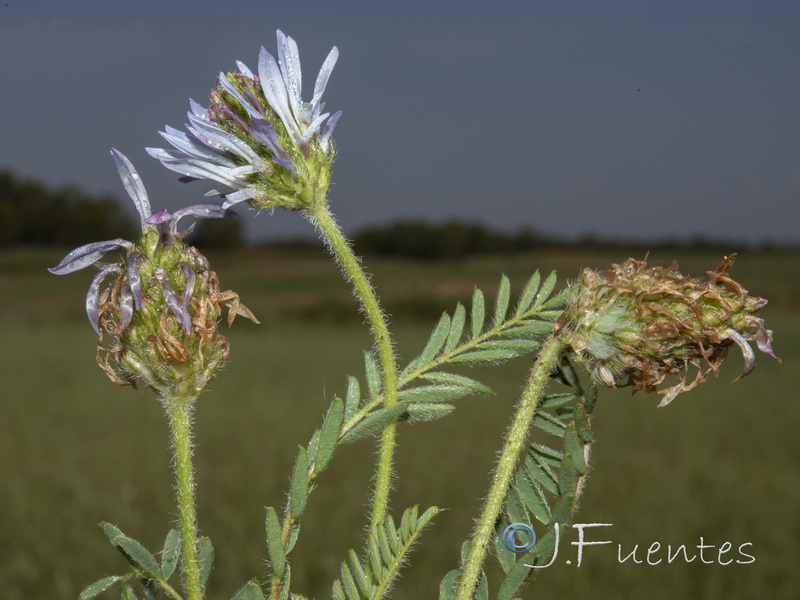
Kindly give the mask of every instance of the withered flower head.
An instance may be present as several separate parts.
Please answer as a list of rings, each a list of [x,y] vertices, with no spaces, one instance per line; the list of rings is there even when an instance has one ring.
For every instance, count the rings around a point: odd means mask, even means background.
[[[771,346],[772,333],[755,313],[767,303],[765,299],[752,296],[727,275],[736,255],[732,255],[723,260],[707,281],[685,277],[674,262],[670,268],[647,267],[646,262],[631,259],[602,273],[586,269],[571,289],[571,303],[557,325],[569,342],[578,361],[586,365],[596,379],[613,388],[631,385],[634,391],[651,392],[671,373],[679,377],[679,383],[660,391],[664,397],[659,406],[665,406],[679,394],[690,390],[704,381],[711,372],[717,374],[730,346],[736,343],[744,355],[744,371],[735,381],[749,374],[755,366],[755,355],[748,342],[755,341],[761,351],[777,359]],[[690,379],[690,366],[696,368],[697,374]]]
[[[238,295],[230,291],[221,292],[218,277],[210,269],[207,259],[195,248],[184,243],[182,238],[188,231],[178,232],[178,221],[184,217],[220,218],[233,216],[232,211],[213,205],[192,205],[170,214],[166,209],[152,214],[147,194],[138,174],[128,159],[116,150],[112,151],[120,176],[141,217],[143,234],[135,243],[120,239],[91,243],[73,250],[55,267],[48,269],[55,274],[66,274],[90,266],[98,269],[87,294],[86,309],[89,320],[98,337],[97,361],[112,381],[120,385],[135,385],[141,381],[163,396],[176,393],[199,393],[229,356],[229,343],[216,330],[223,306],[227,306],[229,326],[237,313],[258,322],[249,310],[239,303]],[[100,262],[106,254],[116,250],[123,251],[124,257],[111,263]]]

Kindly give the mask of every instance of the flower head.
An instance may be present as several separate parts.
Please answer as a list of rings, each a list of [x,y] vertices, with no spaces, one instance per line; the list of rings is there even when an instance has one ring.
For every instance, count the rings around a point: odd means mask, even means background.
[[[238,72],[220,73],[217,85],[211,93],[211,105],[206,109],[191,100],[186,133],[168,126],[161,134],[175,149],[147,148],[148,152],[166,167],[183,175],[182,180],[208,179],[220,185],[209,194],[217,193],[225,197],[225,208],[246,200],[253,208],[274,208],[303,209],[316,202],[324,202],[330,179],[331,164],[335,154],[331,134],[342,113],[323,113],[322,96],[338,56],[335,46],[325,60],[317,77],[312,98],[308,103],[302,100],[302,76],[297,43],[277,30],[278,60],[262,47],[259,56],[257,75],[237,60]]]
[[[216,333],[222,305],[229,306],[229,324],[237,313],[256,320],[250,311],[238,303],[238,296],[230,292],[220,293],[217,276],[209,267],[207,259],[195,248],[184,244],[183,237],[190,229],[179,233],[178,224],[183,217],[223,218],[233,216],[233,211],[214,205],[192,205],[170,213],[164,209],[153,214],[145,188],[132,164],[123,154],[112,148],[112,154],[124,186],[134,203],[141,218],[142,236],[135,242],[119,239],[91,243],[70,251],[59,264],[47,270],[59,276],[94,265],[99,270],[90,285],[85,304],[88,318],[98,337],[98,362],[115,384],[126,385],[142,381],[159,392],[166,393],[175,386],[190,386],[193,391],[200,391],[228,356],[228,344],[224,337]],[[105,255],[116,250],[122,250],[125,257],[112,263],[101,262]]]
[[[611,387],[631,385],[634,391],[653,392],[668,374],[679,375],[680,383],[658,392],[665,396],[659,406],[665,406],[678,395],[692,389],[704,381],[711,372],[717,373],[731,345],[738,345],[744,355],[744,371],[736,381],[750,373],[755,365],[755,355],[748,342],[755,341],[760,350],[777,359],[771,346],[772,333],[755,313],[767,303],[765,299],[752,296],[727,274],[736,255],[731,255],[722,262],[706,281],[682,276],[675,264],[670,268],[647,268],[645,261],[630,260],[603,273],[585,270],[579,282],[572,286],[572,301],[557,326],[569,341],[578,361],[587,365],[596,379]],[[687,379],[690,365],[698,370],[692,382]]]

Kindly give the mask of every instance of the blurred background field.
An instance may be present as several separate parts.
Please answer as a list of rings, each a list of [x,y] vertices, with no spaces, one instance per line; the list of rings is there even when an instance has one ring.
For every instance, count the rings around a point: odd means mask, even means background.
[[[602,390],[596,412],[593,467],[576,521],[614,523],[592,535],[615,543],[586,549],[581,568],[575,566],[572,531],[566,534],[559,563],[541,573],[523,598],[791,598],[800,586],[800,466],[798,344],[800,337],[800,255],[796,252],[742,252],[731,273],[752,293],[771,299],[764,313],[783,366],[760,354],[755,373],[731,387],[742,363],[735,351],[716,378],[658,411],[656,397],[631,396],[626,390]],[[174,520],[166,424],[159,405],[148,393],[113,386],[94,363],[94,340],[82,307],[91,272],[56,278],[44,270],[62,258],[62,250],[6,250],[0,251],[0,390],[0,591],[5,600],[71,598],[100,575],[124,572],[125,566],[96,524],[107,519],[155,551]],[[213,540],[217,556],[208,598],[229,598],[249,577],[265,578],[264,505],[282,506],[297,444],[306,444],[333,395],[344,393],[346,374],[362,375],[361,351],[371,343],[346,285],[321,250],[209,252],[224,289],[234,289],[263,322],[259,327],[239,320],[229,332],[233,352],[229,365],[200,400],[196,422],[200,529]],[[413,504],[448,507],[426,532],[393,596],[399,599],[435,598],[441,576],[456,565],[458,550],[471,527],[530,360],[522,358],[500,368],[474,370],[472,374],[496,389],[496,397],[461,399],[458,410],[442,421],[400,426],[394,515]],[[367,265],[392,318],[401,364],[418,353],[440,312],[468,300],[476,284],[491,298],[503,271],[518,291],[535,268],[574,278],[583,266],[600,268],[628,257],[619,251],[576,249],[425,262],[385,258],[368,259]],[[313,494],[292,563],[296,591],[324,599],[348,548],[361,548],[376,444],[369,440],[339,450]],[[627,555],[638,543],[640,559],[651,542],[694,547],[702,538],[707,545],[736,547],[750,541],[755,564],[720,566],[713,550],[705,555],[715,564],[673,562],[656,565],[617,563],[617,543]],[[701,276],[722,258],[718,251],[655,251],[651,263],[679,262],[683,271]]]

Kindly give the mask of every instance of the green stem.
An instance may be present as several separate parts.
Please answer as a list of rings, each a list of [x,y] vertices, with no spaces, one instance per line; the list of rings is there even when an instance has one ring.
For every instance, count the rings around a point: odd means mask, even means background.
[[[172,437],[176,483],[176,494],[181,538],[183,571],[187,600],[201,600],[203,596],[202,588],[200,582],[197,538],[197,526],[194,493],[194,482],[192,462],[192,441],[191,426],[194,402],[197,396],[176,394],[165,399]]]
[[[321,202],[309,209],[309,214],[313,223],[317,226],[329,248],[340,264],[354,288],[371,327],[378,351],[383,373],[383,386],[384,406],[389,407],[397,402],[397,386],[396,363],[391,339],[387,324],[376,295],[368,279],[352,249],[325,203]],[[381,441],[371,513],[370,527],[373,531],[382,521],[387,511],[395,443],[396,425],[393,421],[384,428]]]
[[[544,344],[530,373],[528,381],[522,395],[511,427],[507,435],[479,521],[471,541],[470,551],[462,567],[455,600],[470,600],[477,582],[491,536],[493,532],[522,450],[528,437],[528,432],[550,374],[556,366],[566,346],[559,336],[553,335]]]

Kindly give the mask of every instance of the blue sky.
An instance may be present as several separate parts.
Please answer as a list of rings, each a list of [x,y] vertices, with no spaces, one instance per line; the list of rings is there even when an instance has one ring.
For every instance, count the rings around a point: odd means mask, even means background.
[[[575,237],[584,234],[641,239],[671,237],[800,243],[800,2],[740,1],[607,2],[337,1],[98,1],[0,0],[0,166],[57,185],[73,182],[92,192],[109,192],[126,199],[107,150],[113,146],[129,156],[141,173],[155,208],[197,203],[208,188],[203,183],[183,184],[144,152],[144,147],[165,145],[156,132],[166,124],[182,127],[190,96],[204,104],[219,70],[232,70],[237,59],[254,67],[260,45],[274,52],[276,27],[298,40],[308,90],[330,46],[339,46],[340,58],[326,92],[327,108],[345,111],[335,134],[339,152],[330,202],[347,230],[400,218],[463,219],[510,231],[525,225],[550,234]],[[297,214],[247,219],[251,236],[272,239],[313,232]]]

